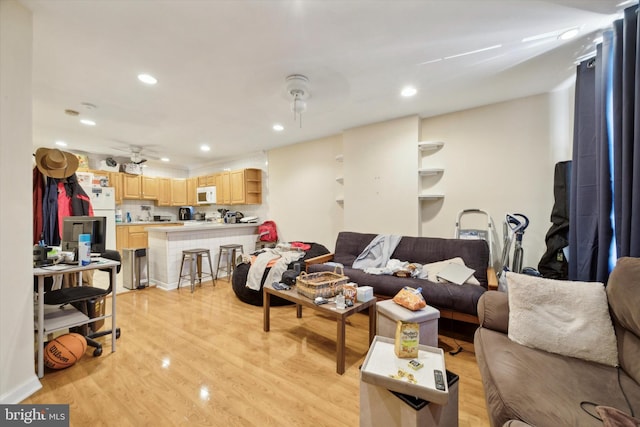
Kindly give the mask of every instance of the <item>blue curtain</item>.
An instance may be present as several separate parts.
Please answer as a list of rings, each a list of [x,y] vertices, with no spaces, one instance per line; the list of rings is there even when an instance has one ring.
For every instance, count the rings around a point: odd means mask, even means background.
[[[640,256],[640,148],[638,137],[640,130],[640,85],[636,84],[640,62],[637,52],[638,44],[637,5],[625,10],[624,19],[615,22],[612,30],[605,32],[602,44],[598,46],[596,57],[579,64],[577,72],[573,155],[573,167],[570,202],[569,255],[569,278],[574,280],[599,281],[605,282],[616,258],[623,256]]]
[[[640,257],[640,143],[639,139],[640,129],[640,84],[636,81],[639,75],[640,59],[638,52],[638,30],[637,7],[625,9],[624,19],[615,23],[614,50],[613,100],[614,122],[613,142],[615,162],[618,166],[614,172],[615,203],[616,247],[618,256],[627,256]]]

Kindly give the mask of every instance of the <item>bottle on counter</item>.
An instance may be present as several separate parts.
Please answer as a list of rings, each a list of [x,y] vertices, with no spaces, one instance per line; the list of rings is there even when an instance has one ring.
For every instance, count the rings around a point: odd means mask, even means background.
[[[131,216],[130,212],[126,212],[126,222],[128,223],[132,222]]]

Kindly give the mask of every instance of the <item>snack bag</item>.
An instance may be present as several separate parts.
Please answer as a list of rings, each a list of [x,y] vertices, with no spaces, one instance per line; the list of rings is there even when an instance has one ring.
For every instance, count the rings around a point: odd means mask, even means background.
[[[417,358],[418,354],[419,336],[420,332],[418,323],[398,321],[397,322],[395,337],[395,348],[394,348],[396,356],[400,358]]]
[[[426,307],[426,303],[421,293],[421,288],[416,289],[406,286],[402,289],[394,296],[393,301],[398,304],[408,309],[415,311]]]
[[[349,282],[343,286],[343,290],[342,291],[345,298],[345,301],[351,301],[351,305],[352,304],[356,303],[357,297],[357,284],[353,283],[354,282]]]

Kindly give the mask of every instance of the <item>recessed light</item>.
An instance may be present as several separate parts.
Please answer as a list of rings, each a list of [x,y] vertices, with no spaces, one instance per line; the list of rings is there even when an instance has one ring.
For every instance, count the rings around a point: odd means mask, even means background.
[[[90,126],[95,126],[96,124],[96,122],[92,120],[88,119],[81,119],[80,122],[85,125]]]
[[[58,140],[60,141],[56,141],[55,144],[62,147],[66,147],[68,144],[64,141]]]
[[[280,124],[274,124],[272,128],[273,128],[274,131],[278,131],[279,132],[284,130],[284,126]]]
[[[563,40],[568,40],[575,37],[579,32],[579,28],[575,27],[562,32],[558,37],[558,39]]]
[[[157,79],[151,75],[142,73],[144,74],[138,74],[138,79],[142,82],[149,85],[154,85],[157,83]]]
[[[164,162],[169,162],[170,160],[170,159],[166,157],[162,157],[160,160]]]
[[[414,87],[412,86],[407,86],[402,89],[401,94],[404,97],[411,97],[417,94],[417,89]]]
[[[206,152],[210,151],[210,147],[207,145],[201,145],[200,148],[201,151]]]

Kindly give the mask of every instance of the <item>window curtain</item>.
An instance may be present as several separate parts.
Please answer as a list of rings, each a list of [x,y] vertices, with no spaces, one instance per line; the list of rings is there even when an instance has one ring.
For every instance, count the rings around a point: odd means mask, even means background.
[[[637,135],[640,131],[640,94],[636,79],[637,70],[640,65],[637,50],[638,43],[637,6],[625,10],[625,19],[615,22],[612,30],[605,32],[602,43],[597,47],[596,57],[579,64],[577,69],[572,178],[570,202],[569,256],[569,278],[573,280],[596,281],[606,282],[616,258],[622,256],[640,256],[640,148]]]

